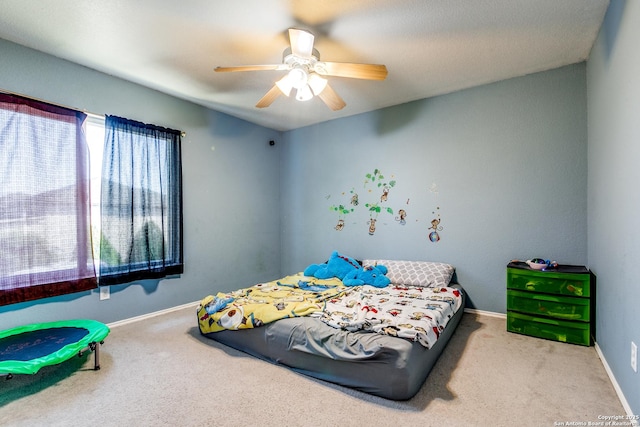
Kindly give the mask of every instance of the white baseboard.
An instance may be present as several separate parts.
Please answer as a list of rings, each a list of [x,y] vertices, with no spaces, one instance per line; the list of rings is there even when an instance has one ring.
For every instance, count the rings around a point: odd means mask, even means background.
[[[478,310],[477,309],[465,308],[464,311],[466,313],[481,315],[491,317],[506,319],[506,314],[488,311]]]
[[[611,382],[622,405],[627,415],[633,415],[631,408],[625,397],[602,352],[596,341],[594,346],[599,357]],[[638,425],[637,421],[633,425]]]
[[[196,307],[200,301],[188,303],[182,305],[173,307],[166,309],[150,313],[122,320],[107,324],[109,328],[117,327],[132,323],[146,319],[152,318],[161,315],[169,313],[186,308],[192,307]]]

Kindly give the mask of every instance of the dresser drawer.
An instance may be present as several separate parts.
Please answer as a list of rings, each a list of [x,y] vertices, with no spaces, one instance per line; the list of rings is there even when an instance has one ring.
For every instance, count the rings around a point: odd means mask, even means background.
[[[586,321],[590,321],[590,300],[586,298],[581,298],[534,293],[512,290],[507,290],[507,309],[529,314],[547,316],[563,320]]]
[[[590,279],[588,274],[561,274],[550,272],[528,272],[516,269],[508,269],[507,276],[507,288],[552,294],[586,297],[590,297]]]
[[[508,311],[507,314],[507,331],[558,341],[589,346],[590,344],[590,327],[589,323],[581,322],[575,322],[559,320],[527,315]]]

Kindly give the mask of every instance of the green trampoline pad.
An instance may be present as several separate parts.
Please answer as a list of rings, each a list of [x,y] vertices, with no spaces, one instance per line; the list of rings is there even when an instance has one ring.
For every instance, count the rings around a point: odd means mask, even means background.
[[[67,360],[88,348],[96,351],[96,363],[95,368],[99,370],[99,365],[97,352],[100,344],[110,332],[109,327],[99,321],[82,319],[83,320],[69,320],[34,324],[16,327],[5,331],[0,331],[0,375],[25,374],[36,374],[42,367],[58,364]]]

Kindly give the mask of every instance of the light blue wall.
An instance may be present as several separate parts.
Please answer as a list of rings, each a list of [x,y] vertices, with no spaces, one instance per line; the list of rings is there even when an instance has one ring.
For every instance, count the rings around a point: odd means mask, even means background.
[[[640,77],[640,56],[637,51],[640,38],[640,2],[612,0],[604,23],[590,57],[587,69],[589,141],[588,158],[589,171],[588,188],[588,254],[589,264],[598,277],[597,317],[598,343],[634,414],[640,414],[640,375],[630,368],[630,349],[632,341],[640,346],[640,282],[637,276],[640,257],[640,192],[637,187],[640,182]]]
[[[482,310],[505,313],[505,268],[510,259],[549,258],[564,264],[587,264],[587,150],[586,65],[582,63],[542,73],[535,74],[300,129],[285,134],[281,177],[283,232],[283,271],[300,271],[310,264],[324,261],[334,249],[356,258],[381,258],[444,261],[456,266],[458,281],[467,289],[473,306]],[[370,184],[364,185],[365,175],[379,168],[388,180],[392,174],[398,183],[389,192],[388,206],[408,211],[406,226],[400,225],[392,215],[379,213],[375,235],[368,235],[368,213],[363,204],[379,197],[379,188],[369,194]],[[360,204],[356,211],[345,216],[345,227],[341,232],[334,229],[338,216],[329,209],[335,203],[347,203],[352,190],[359,194]],[[430,222],[438,213],[441,218],[440,242],[433,243],[428,240]]]
[[[100,114],[110,114],[186,131],[182,146],[183,164],[185,272],[178,278],[112,287],[111,299],[100,302],[98,292],[86,292],[29,303],[0,307],[0,329],[34,322],[87,317],[106,322],[111,322],[199,300],[209,293],[237,288],[269,278],[276,278],[280,275],[279,162],[279,145],[270,148],[268,141],[280,139],[280,133],[239,120],[119,79],[4,41],[0,40],[0,88]]]

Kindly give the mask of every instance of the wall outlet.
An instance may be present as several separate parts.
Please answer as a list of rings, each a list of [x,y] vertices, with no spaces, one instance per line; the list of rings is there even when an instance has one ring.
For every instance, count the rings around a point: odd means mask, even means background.
[[[635,373],[636,371],[637,373],[637,346],[632,340],[631,345],[631,366]]]
[[[106,300],[110,298],[110,288],[107,286],[103,286],[99,288],[100,290],[100,300]]]

